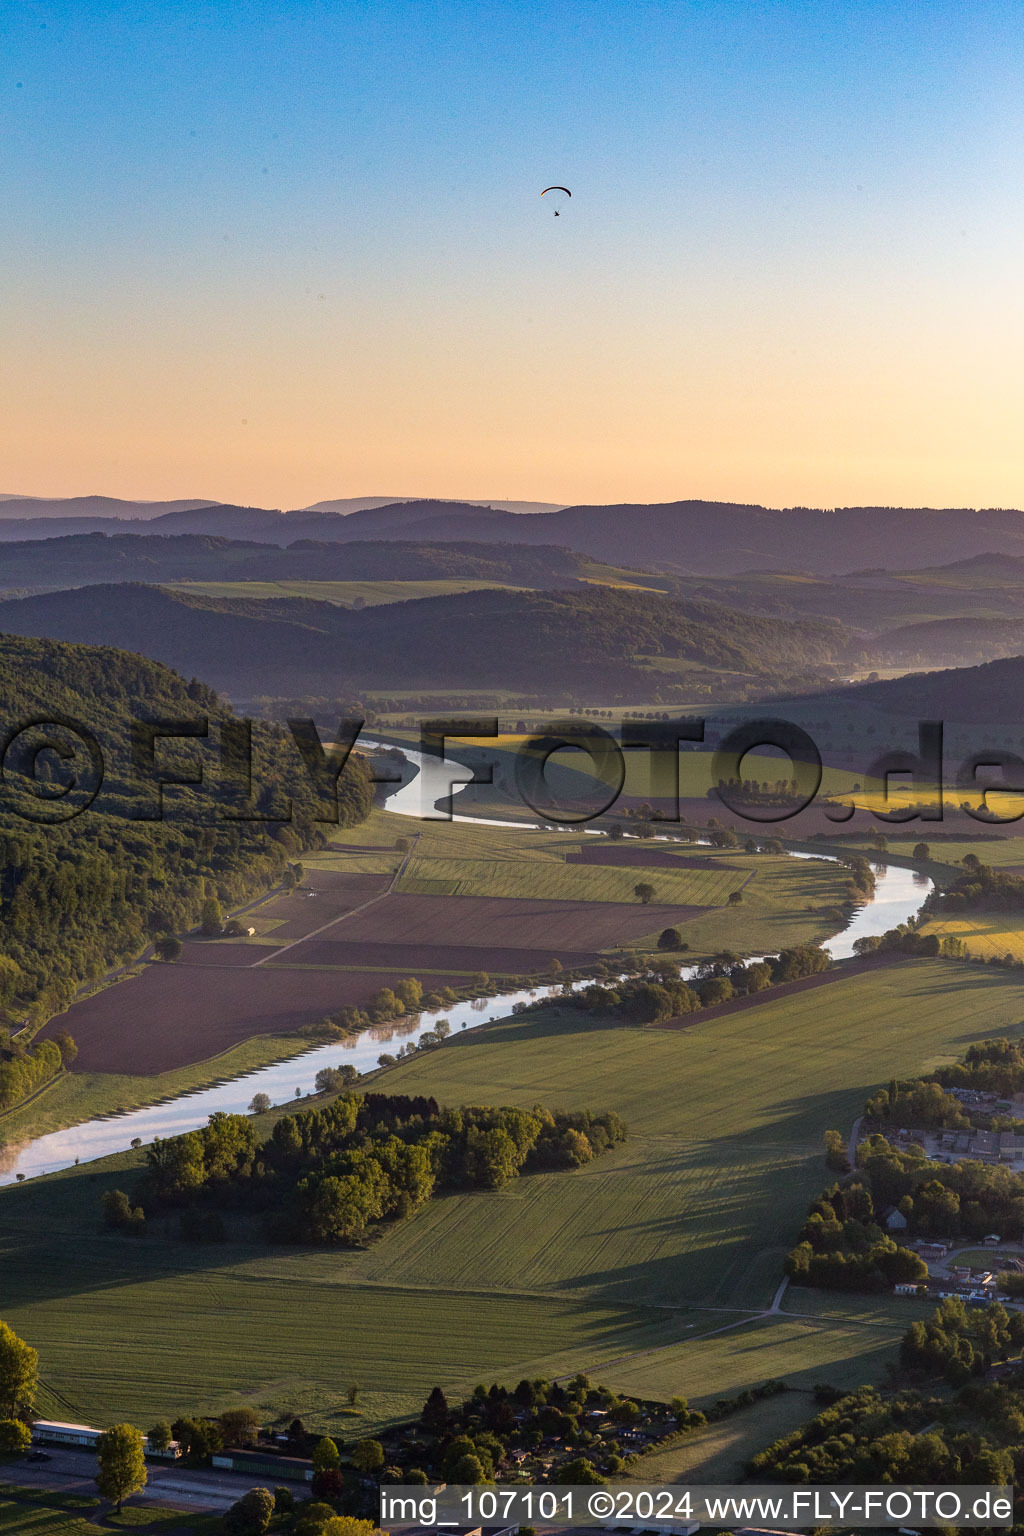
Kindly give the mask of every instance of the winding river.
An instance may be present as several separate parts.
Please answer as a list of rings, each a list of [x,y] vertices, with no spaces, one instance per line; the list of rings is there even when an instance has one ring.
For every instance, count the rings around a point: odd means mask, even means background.
[[[135,1137],[146,1143],[155,1137],[173,1135],[203,1126],[212,1112],[245,1113],[255,1093],[266,1093],[273,1104],[311,1094],[317,1070],[350,1062],[360,1073],[376,1067],[381,1053],[396,1054],[406,1044],[414,1045],[443,1018],[448,1022],[451,1037],[509,1013],[515,1003],[561,989],[539,987],[455,1004],[438,1015],[425,1014],[391,1025],[372,1028],[349,1040],[331,1042],[211,1087],[187,1093],[163,1103],[97,1118],[0,1150],[0,1186],[126,1150]],[[931,889],[931,881],[913,870],[889,866],[878,869],[874,896],[856,912],[847,927],[824,946],[836,960],[851,957],[856,939],[883,932],[914,915]],[[468,778],[456,776],[458,765],[442,764],[402,748],[417,774],[387,798],[385,810],[422,819],[438,819],[435,803]],[[455,821],[513,829],[538,829],[539,823],[455,815]],[[795,858],[831,857],[826,855],[792,853]],[[382,744],[366,741],[368,748]]]

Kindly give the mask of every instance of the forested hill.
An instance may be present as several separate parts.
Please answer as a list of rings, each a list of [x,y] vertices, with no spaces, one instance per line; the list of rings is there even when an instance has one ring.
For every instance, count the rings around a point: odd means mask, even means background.
[[[277,883],[288,861],[324,838],[311,816],[312,803],[301,761],[282,731],[259,724],[254,731],[254,796],[259,810],[278,810],[284,786],[295,803],[292,823],[226,823],[215,799],[220,728],[230,713],[210,689],[151,661],[124,652],[0,634],[0,694],[4,701],[5,741],[30,722],[65,720],[91,734],[103,758],[103,784],[92,804],[68,821],[41,821],[87,801],[98,776],[86,745],[67,732],[21,731],[6,750],[0,796],[0,1022],[19,1020],[35,1006],[45,1013],[67,1004],[81,982],[140,952],[149,932],[184,929],[196,921],[208,893],[230,906]],[[129,766],[129,724],[132,719],[209,722],[210,738],[158,748],[164,763],[202,762],[205,786],[167,790],[164,820],[137,820],[139,811],[151,807],[151,792],[133,780]],[[362,820],[369,811],[372,788],[363,762],[353,757],[341,780],[341,816],[346,825]],[[27,789],[22,776],[35,746],[48,740],[59,748],[41,753],[35,774],[50,787]],[[62,792],[72,774],[78,782],[65,801]]]
[[[755,618],[712,603],[674,600],[656,593],[597,587],[566,591],[483,590],[353,611],[306,599],[238,600],[203,598],[176,590],[129,585],[90,587],[0,603],[0,626],[28,634],[117,645],[164,661],[185,672],[203,675],[239,695],[349,694],[376,689],[487,688],[563,696],[584,688],[642,698],[654,672],[693,666],[764,678],[846,660],[851,650],[847,633],[836,623]]]
[[[568,548],[597,560],[634,569],[709,575],[727,575],[753,571],[788,571],[830,575],[876,567],[897,571],[966,560],[981,552],[1024,557],[1024,513],[1017,509],[896,507],[780,508],[700,500],[679,500],[666,503],[568,506],[556,511],[512,513],[495,507],[423,499],[345,513],[306,510],[286,511],[222,504],[179,508],[148,519],[75,516],[41,517],[32,515],[32,503],[6,504],[6,515],[0,518],[0,542],[78,532],[219,535],[229,539],[255,539],[284,546],[306,538],[322,543],[364,541],[463,542]]]
[[[891,680],[858,685],[842,694],[821,696],[821,702],[835,706],[848,701],[868,704],[885,713],[952,722],[997,724],[1007,729],[1024,718],[1024,654],[992,661],[978,666],[910,674]]]
[[[488,580],[503,584],[546,587],[571,584],[590,563],[584,555],[546,545],[531,547],[497,544],[360,541],[344,544],[300,538],[288,547],[208,534],[106,534],[97,532],[0,544],[0,582],[7,588],[75,586],[107,582],[248,581],[282,580],[389,581],[444,579]]]

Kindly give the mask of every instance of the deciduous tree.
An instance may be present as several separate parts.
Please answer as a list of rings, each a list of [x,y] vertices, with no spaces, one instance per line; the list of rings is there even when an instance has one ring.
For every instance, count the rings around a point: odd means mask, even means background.
[[[120,1513],[124,1500],[145,1487],[148,1477],[144,1456],[144,1436],[132,1424],[122,1423],[112,1427],[101,1434],[97,1442],[98,1469],[96,1482],[102,1496],[114,1501],[116,1511]]]

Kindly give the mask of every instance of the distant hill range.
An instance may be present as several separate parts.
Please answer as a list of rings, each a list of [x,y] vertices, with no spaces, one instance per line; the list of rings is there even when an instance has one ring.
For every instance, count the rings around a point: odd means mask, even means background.
[[[597,587],[569,591],[483,590],[354,610],[304,598],[245,600],[208,597],[162,587],[126,584],[93,586],[0,602],[0,629],[17,634],[116,646],[206,678],[235,697],[353,696],[364,692],[490,690],[566,699],[580,692],[632,700],[650,697],[653,688],[700,670],[763,679],[808,673],[815,665],[827,668],[850,655],[849,635],[837,624],[757,618],[709,603],[678,602],[658,594]]]
[[[287,545],[309,537],[321,542],[380,541],[507,543],[564,547],[614,565],[686,575],[727,576],[747,572],[791,571],[825,576],[877,567],[895,572],[971,559],[980,553],[1024,557],[1024,513],[1017,510],[868,507],[768,509],[764,506],[689,500],[668,503],[574,506],[542,511],[519,510],[525,503],[474,504],[441,500],[413,500],[376,504],[376,497],[320,503],[317,508],[289,511],[198,502],[175,503],[156,513],[155,505],[89,497],[60,502],[17,499],[0,502],[0,540],[16,540],[90,531],[210,534]]]
[[[122,581],[147,582],[211,581],[254,582],[279,581],[361,581],[486,580],[498,585],[549,587],[574,585],[596,567],[583,555],[556,547],[389,541],[355,541],[343,544],[298,539],[286,548],[271,544],[204,534],[131,534],[86,533],[5,544],[0,555],[0,587],[19,588],[74,586]]]
[[[197,499],[185,499],[146,502],[96,495],[67,498],[46,498],[0,493],[0,518],[79,518],[152,519],[179,511],[218,505],[217,500]]]
[[[1015,742],[1019,741],[1018,723],[1024,718],[1024,655],[1015,655],[974,666],[910,674],[890,680],[864,683],[831,698],[833,705],[848,699],[869,705],[885,713],[947,722],[996,724],[1012,732]],[[980,738],[976,744],[980,748],[990,744]]]
[[[361,497],[319,501],[303,509],[309,512],[323,512],[345,514],[404,503],[422,502],[424,498],[412,496],[404,497],[393,496],[389,497]],[[534,501],[493,500],[489,498],[463,498],[451,504],[489,507],[515,514],[546,513],[561,509],[566,504]]]

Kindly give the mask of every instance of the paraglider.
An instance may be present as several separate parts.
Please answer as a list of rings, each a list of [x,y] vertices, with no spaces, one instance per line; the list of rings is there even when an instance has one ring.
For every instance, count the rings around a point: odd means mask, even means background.
[[[572,194],[570,190],[563,186],[551,186],[544,189],[541,194],[542,199],[550,193],[562,194],[566,197],[571,198]],[[554,207],[554,216],[560,216],[561,209],[557,206]],[[552,200],[557,204],[562,200],[559,196]]]

